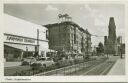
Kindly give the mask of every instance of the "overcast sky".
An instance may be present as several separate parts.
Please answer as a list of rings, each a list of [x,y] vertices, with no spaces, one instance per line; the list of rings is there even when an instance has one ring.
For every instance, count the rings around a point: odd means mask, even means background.
[[[108,28],[109,18],[113,16],[115,21],[116,27],[117,36],[123,36],[123,41],[124,39],[125,34],[124,31],[124,13],[125,15],[124,9],[124,5],[122,4],[5,4],[4,7],[4,12],[9,14],[23,19],[26,20],[30,21],[34,23],[43,25],[48,24],[50,24],[58,22],[58,17],[57,19],[58,14],[64,14],[66,13],[70,15],[71,16],[73,21],[85,29],[88,29],[89,32],[94,35],[103,36],[108,35]],[[93,45],[97,45],[100,42],[104,42],[104,38],[102,37],[92,37],[92,43]]]

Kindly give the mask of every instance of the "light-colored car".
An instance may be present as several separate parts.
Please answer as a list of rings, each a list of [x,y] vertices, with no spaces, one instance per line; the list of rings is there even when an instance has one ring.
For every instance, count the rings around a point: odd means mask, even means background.
[[[28,57],[23,59],[22,64],[25,62],[29,64],[30,65],[34,63],[35,61],[36,63],[36,58],[32,57]]]
[[[52,65],[56,63],[50,58],[48,57],[43,57],[39,58],[36,62],[33,63],[41,63],[43,67],[47,67]]]

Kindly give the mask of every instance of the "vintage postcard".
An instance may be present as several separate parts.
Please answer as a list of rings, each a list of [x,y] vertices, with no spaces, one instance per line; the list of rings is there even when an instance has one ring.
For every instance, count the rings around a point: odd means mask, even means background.
[[[69,81],[75,81],[77,77],[81,81],[87,81],[85,80],[92,81],[91,77],[98,81],[97,77],[107,80],[112,81],[121,81],[126,82],[127,70],[126,72],[127,66],[126,67],[127,62],[126,41],[127,40],[126,36],[126,28],[127,6],[126,2],[101,2],[75,1],[77,2],[69,1],[65,1],[61,2],[57,1],[48,2],[48,1],[35,2],[19,1],[15,2],[11,2],[3,1],[3,12],[2,16],[3,22],[2,32],[3,38],[2,48],[3,52],[2,57],[2,74],[3,80],[8,81],[33,81],[31,80],[38,81],[47,81],[51,80],[58,81],[64,81],[68,80]]]

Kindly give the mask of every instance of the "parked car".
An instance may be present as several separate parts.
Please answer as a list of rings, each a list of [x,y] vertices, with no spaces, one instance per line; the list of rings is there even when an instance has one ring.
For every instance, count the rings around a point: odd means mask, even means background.
[[[36,58],[32,57],[26,57],[28,58],[24,58],[22,62],[22,65],[30,65],[34,63],[35,61],[36,63]]]
[[[33,62],[38,64],[39,62],[43,67],[47,67],[52,65],[56,63],[49,57],[42,57],[40,58],[35,62]]]

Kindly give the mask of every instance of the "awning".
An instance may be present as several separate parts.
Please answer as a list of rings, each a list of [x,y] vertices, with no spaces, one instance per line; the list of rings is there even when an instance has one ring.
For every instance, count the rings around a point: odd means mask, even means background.
[[[20,49],[24,51],[28,51],[26,50],[31,51],[35,51],[35,46],[29,45],[25,45],[15,44],[9,43],[5,43],[3,44],[14,48]]]
[[[49,52],[57,52],[54,50],[48,49],[44,49],[44,51]]]

